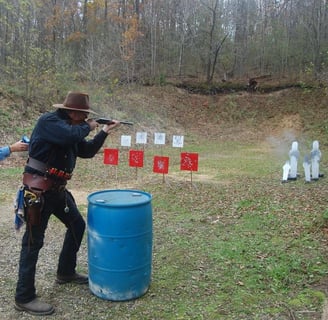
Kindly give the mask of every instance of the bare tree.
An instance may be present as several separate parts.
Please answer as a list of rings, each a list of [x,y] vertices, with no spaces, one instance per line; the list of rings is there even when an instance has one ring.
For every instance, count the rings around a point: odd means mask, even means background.
[[[228,36],[228,33],[222,35],[222,30],[220,27],[220,23],[219,18],[221,15],[219,5],[220,4],[219,0],[210,1],[209,6],[205,1],[201,1],[202,4],[206,9],[210,15],[205,14],[204,18],[206,22],[203,27],[204,32],[206,37],[206,58],[205,62],[206,76],[206,80],[208,83],[212,82],[216,66],[218,61],[218,57],[224,43]]]

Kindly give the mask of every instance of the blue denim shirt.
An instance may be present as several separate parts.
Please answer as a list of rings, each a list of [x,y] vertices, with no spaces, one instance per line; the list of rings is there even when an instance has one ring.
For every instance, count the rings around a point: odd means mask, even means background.
[[[0,161],[5,159],[6,158],[10,155],[10,150],[9,146],[3,146],[5,147],[1,147],[0,150]]]
[[[75,166],[77,157],[86,158],[91,158],[99,151],[105,140],[107,135],[102,129],[93,139],[87,140],[86,139],[90,132],[90,127],[86,122],[76,125],[71,125],[69,115],[64,111],[59,109],[54,112],[44,113],[38,120],[30,138],[29,151],[29,156],[37,160],[47,164],[47,167],[53,167],[71,174]],[[35,170],[25,166],[25,172],[35,173]]]

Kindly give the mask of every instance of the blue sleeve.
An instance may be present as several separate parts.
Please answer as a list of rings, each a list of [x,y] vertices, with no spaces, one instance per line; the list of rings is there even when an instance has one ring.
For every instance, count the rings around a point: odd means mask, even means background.
[[[99,130],[101,131],[92,139],[87,141],[85,138],[82,142],[78,144],[78,156],[82,158],[91,158],[99,151],[108,135],[108,134],[103,131],[103,130]]]
[[[3,146],[5,147],[1,147],[0,150],[0,160],[4,160],[6,158],[10,155],[10,150],[9,146]]]
[[[52,144],[64,146],[67,145],[72,145],[81,142],[84,138],[88,136],[90,131],[90,127],[85,121],[81,124],[77,125],[72,125],[68,123],[64,119],[59,119],[56,115],[52,114],[48,114],[41,117],[39,120],[32,138],[35,138],[46,141]]]

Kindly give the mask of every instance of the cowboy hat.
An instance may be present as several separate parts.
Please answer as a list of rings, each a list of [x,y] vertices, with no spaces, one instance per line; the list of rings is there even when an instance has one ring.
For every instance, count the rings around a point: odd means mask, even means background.
[[[89,96],[88,94],[79,92],[68,92],[67,96],[62,104],[54,104],[53,106],[57,108],[64,109],[79,111],[97,114],[96,112],[90,109]]]

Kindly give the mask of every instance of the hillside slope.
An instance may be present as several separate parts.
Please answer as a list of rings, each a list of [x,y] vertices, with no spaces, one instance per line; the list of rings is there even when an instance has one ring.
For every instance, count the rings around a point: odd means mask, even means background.
[[[95,100],[90,92],[92,106],[103,115],[118,119],[134,121],[135,125],[132,129],[124,128],[125,132],[133,131],[162,132],[189,135],[198,139],[251,141],[271,138],[288,140],[297,139],[319,139],[326,142],[328,127],[327,113],[328,99],[326,92],[322,89],[308,91],[300,89],[288,89],[271,93],[237,93],[210,95],[191,94],[181,89],[171,86],[164,87],[139,87],[119,88],[114,95]],[[39,101],[34,101],[27,110],[23,109],[21,100],[0,95],[0,100],[1,144],[14,141],[23,134],[30,134],[41,109],[53,111],[52,102],[47,106],[40,107]]]

